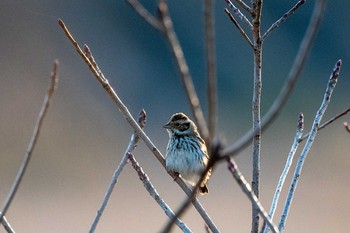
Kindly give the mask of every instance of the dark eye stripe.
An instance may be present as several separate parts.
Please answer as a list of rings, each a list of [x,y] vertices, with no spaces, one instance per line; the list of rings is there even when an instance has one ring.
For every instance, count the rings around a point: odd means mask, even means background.
[[[190,126],[190,125],[189,121],[188,123],[184,123],[179,126],[179,130],[182,131],[188,130]]]

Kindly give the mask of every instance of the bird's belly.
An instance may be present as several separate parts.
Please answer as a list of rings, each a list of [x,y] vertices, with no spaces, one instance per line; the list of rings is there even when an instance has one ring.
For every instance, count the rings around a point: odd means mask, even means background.
[[[168,153],[167,157],[166,158],[166,165],[167,169],[176,172],[180,173],[183,178],[189,182],[189,183],[194,184],[198,181],[201,174],[205,168],[205,166],[203,162],[203,159],[199,158],[188,153],[184,153],[183,151],[179,150],[175,151],[172,152],[174,153]]]

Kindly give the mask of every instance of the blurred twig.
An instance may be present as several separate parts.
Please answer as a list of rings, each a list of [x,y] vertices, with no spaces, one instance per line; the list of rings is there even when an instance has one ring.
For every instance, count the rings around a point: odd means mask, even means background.
[[[105,90],[110,96],[124,117],[135,132],[143,141],[150,151],[154,154],[157,159],[162,165],[165,169],[165,164],[164,157],[153,143],[141,128],[135,120],[130,113],[128,109],[123,103],[105,77],[101,77],[100,73],[96,69],[89,59],[81,49],[79,45],[75,40],[64,23],[60,18],[58,22],[65,34],[72,44],[76,49],[78,53],[83,59],[96,78],[100,83]],[[198,200],[194,199],[192,202],[194,206],[202,217],[203,219],[213,232],[218,232],[217,228]],[[189,196],[191,195],[191,191],[182,179],[175,179],[176,183],[183,189],[185,193]],[[177,177],[172,171],[167,173],[174,179]]]
[[[297,130],[295,136],[294,141],[292,145],[283,171],[281,175],[274,195],[269,214],[269,218],[273,219],[274,214],[277,207],[278,202],[282,188],[293,161],[294,156],[298,147],[300,143],[300,138],[301,138],[303,134],[304,124],[304,117],[302,113],[299,114]],[[270,227],[265,223],[264,232],[264,233],[268,233]]]
[[[14,229],[12,227],[4,215],[1,222],[3,226],[7,233],[15,233]]]
[[[128,154],[132,152],[137,145],[139,138],[137,134],[133,133],[123,157],[120,163],[114,173],[111,180],[104,198],[102,203],[100,207],[97,212],[93,222],[90,228],[89,233],[93,233],[94,232],[108,202],[115,186],[122,171],[128,160],[129,159]],[[139,126],[142,128],[144,127],[146,120],[146,112],[142,109],[139,114],[138,121]],[[91,57],[91,51],[89,51]]]
[[[164,28],[160,21],[156,18],[145,8],[143,6],[138,0],[126,0],[126,1],[141,17],[149,24],[156,29],[161,32],[164,32]]]
[[[0,212],[0,220],[2,223],[3,217],[7,211],[12,201],[15,196],[30,161],[33,151],[37,142],[44,119],[48,111],[49,106],[52,98],[55,92],[58,82],[58,63],[57,59],[54,63],[53,69],[51,73],[50,82],[49,86],[42,105],[40,112],[39,112],[36,124],[34,128],[32,136],[26,152],[18,172],[8,195]]]
[[[183,51],[176,34],[174,30],[172,21],[169,13],[167,4],[165,0],[160,0],[158,9],[160,14],[161,21],[165,29],[164,34],[169,44],[176,62],[179,71],[180,71],[183,83],[186,90],[186,93],[191,105],[192,112],[194,116],[195,122],[197,126],[201,136],[208,142],[209,134],[208,129],[204,117],[203,112],[200,105],[199,99],[196,93],[192,79]]]
[[[132,164],[133,168],[137,172],[140,179],[143,183],[146,189],[149,193],[155,200],[169,218],[173,218],[174,217],[174,213],[173,212],[160,196],[150,181],[148,177],[138,163],[132,153],[128,152],[127,155]],[[188,233],[192,232],[184,222],[178,218],[176,218],[175,223],[183,232]]]
[[[303,149],[298,160],[290,187],[286,200],[279,224],[279,230],[282,231],[284,230],[285,224],[291,205],[294,195],[298,182],[302,169],[303,165],[308,154],[310,150],[315,138],[318,131],[318,127],[323,116],[330,102],[331,96],[335,88],[338,78],[342,62],[338,60],[331,74],[324,96],[323,100],[320,107],[315,116],[311,131]]]
[[[208,121],[209,137],[207,141],[207,146],[210,151],[211,143],[216,134],[217,128],[217,117],[218,119],[217,110],[217,103],[218,99],[217,94],[217,86],[216,63],[215,38],[215,0],[204,0],[204,12],[205,28],[204,26],[205,34],[205,39],[207,71],[207,84],[208,106]]]
[[[200,104],[192,79],[182,48],[173,27],[172,21],[169,14],[167,4],[165,0],[159,0],[159,5],[158,7],[160,19],[156,18],[149,13],[138,0],[126,0],[133,9],[148,23],[153,27],[163,34],[168,42],[173,55],[176,62],[177,67],[181,75],[183,84],[186,90],[186,92],[194,118],[194,120],[202,137],[208,142],[209,137],[209,133]]]

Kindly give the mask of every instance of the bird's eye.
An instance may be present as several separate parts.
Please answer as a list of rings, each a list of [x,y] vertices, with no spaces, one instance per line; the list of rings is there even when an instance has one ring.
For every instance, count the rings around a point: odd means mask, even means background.
[[[180,123],[175,123],[175,127],[179,127],[180,125]]]

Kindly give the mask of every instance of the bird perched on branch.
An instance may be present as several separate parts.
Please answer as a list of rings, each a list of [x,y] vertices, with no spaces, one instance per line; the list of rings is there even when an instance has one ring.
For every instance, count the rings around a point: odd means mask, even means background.
[[[180,112],[172,115],[168,123],[163,126],[168,132],[169,136],[169,140],[166,151],[166,156],[165,160],[167,169],[181,175],[184,180],[192,186],[196,185],[200,178],[200,177],[205,170],[209,159],[205,142],[200,136],[194,123],[184,113]],[[200,185],[199,192],[202,194],[208,194],[208,189],[206,185],[211,173],[211,168],[205,176],[204,180]]]

